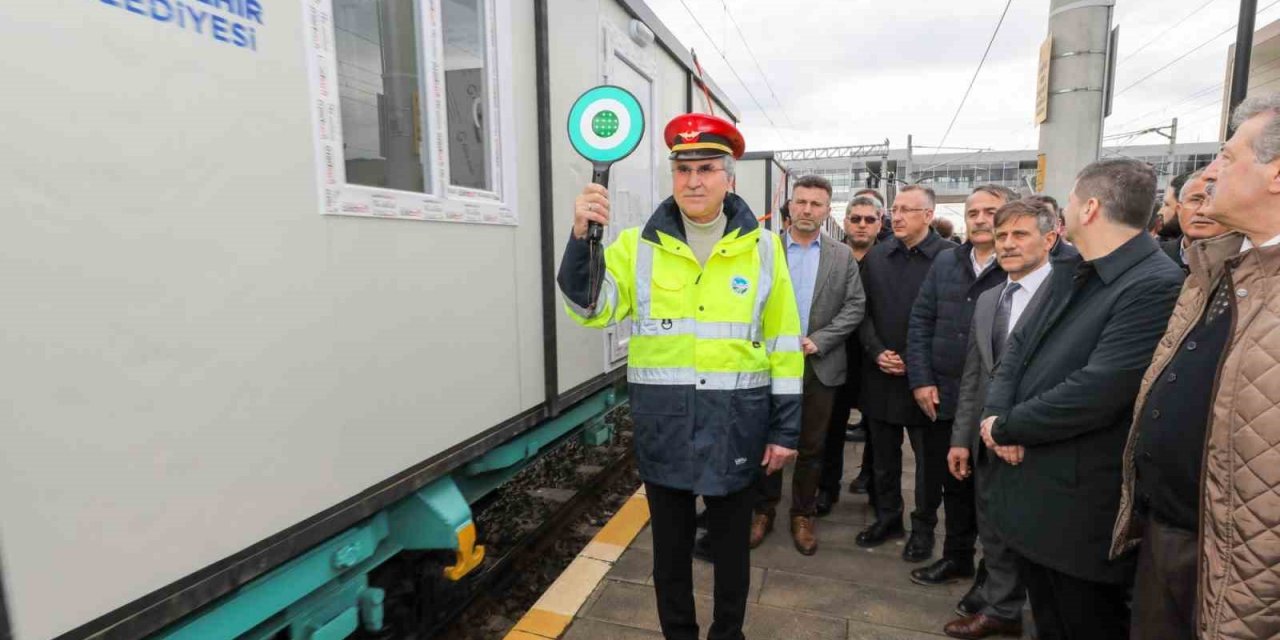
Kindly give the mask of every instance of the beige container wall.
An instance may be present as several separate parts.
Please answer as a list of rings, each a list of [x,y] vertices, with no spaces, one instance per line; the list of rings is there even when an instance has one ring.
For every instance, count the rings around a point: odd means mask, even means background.
[[[736,168],[737,181],[736,186],[736,193],[743,198],[756,216],[763,216],[767,211],[766,191],[767,193],[766,166],[770,161],[766,159],[752,159],[739,161]]]
[[[267,1],[254,52],[128,10],[152,6],[150,1],[43,0],[0,3],[0,77],[6,78],[0,120],[8,124],[0,177],[7,213],[0,222],[0,291],[4,291],[0,348],[0,563],[15,640],[38,640],[66,632],[269,538],[544,401],[539,216],[540,188],[553,188],[557,255],[569,235],[573,198],[591,177],[590,166],[571,150],[562,129],[572,100],[606,76],[648,83],[646,150],[616,167],[634,196],[629,224],[640,224],[671,189],[661,128],[685,108],[688,73],[659,43],[639,44],[627,33],[632,19],[615,0],[549,0],[552,184],[539,184],[533,3],[495,0],[505,16],[500,56],[510,56],[501,87],[511,93],[512,140],[502,142],[516,166],[509,205],[520,220],[517,227],[321,216],[306,41],[312,36],[302,0]],[[608,371],[606,334],[576,326],[557,305],[558,385],[565,392]]]
[[[647,82],[652,100],[641,99],[646,115],[646,132],[640,144],[645,148],[614,165],[610,185],[616,223],[605,238],[615,237],[622,228],[642,225],[656,205],[671,194],[671,182],[662,130],[670,119],[684,111],[687,72],[656,42],[644,46],[630,39],[627,31],[633,18],[617,3],[599,0],[556,0],[550,3],[550,31],[558,35],[550,40],[552,153],[555,168],[554,187],[556,246],[561,251],[570,234],[574,199],[591,180],[591,165],[575,153],[561,129],[573,101],[588,88],[606,82],[629,87],[643,77]],[[607,370],[606,355],[610,333],[582,328],[562,312],[557,325],[558,356],[561,366],[559,389],[566,392]],[[621,198],[620,190],[630,185],[629,198]],[[637,193],[640,182],[648,189],[643,193]],[[642,151],[649,156],[645,163]]]
[[[6,151],[0,158],[0,190],[6,197],[0,260],[4,312],[0,334],[0,505],[0,531],[7,602],[17,640],[53,637],[269,537],[543,401],[532,2],[510,2],[512,66],[518,189],[512,205],[521,221],[516,227],[348,218],[319,214],[302,2],[269,2],[254,53],[96,1],[43,0],[0,5],[0,75],[5,78]],[[596,375],[598,364],[568,378]]]

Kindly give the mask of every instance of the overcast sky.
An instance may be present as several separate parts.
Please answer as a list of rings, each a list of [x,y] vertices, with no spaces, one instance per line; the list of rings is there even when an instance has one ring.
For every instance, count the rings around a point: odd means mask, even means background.
[[[907,134],[912,134],[917,148],[939,144],[990,38],[1006,0],[808,0],[799,3],[758,0],[646,0],[684,45],[694,47],[707,73],[727,92],[741,112],[748,149],[778,149],[880,142],[888,137],[894,149],[905,146]],[[1233,44],[1239,0],[1119,0],[1114,23],[1121,28],[1114,112],[1107,122],[1108,135],[1164,125],[1179,116],[1179,142],[1216,141],[1228,45]],[[970,97],[945,144],[949,147],[1036,148],[1039,133],[1033,122],[1038,49],[1047,32],[1049,0],[1014,0]],[[1280,18],[1280,1],[1259,0],[1258,29]],[[1202,43],[1203,48],[1130,89],[1135,82]],[[1164,144],[1163,137],[1148,135],[1132,139],[1131,144]],[[749,52],[725,11],[741,29],[751,47]],[[684,4],[693,9],[710,39],[692,19]],[[721,50],[746,86],[736,78],[716,49]],[[764,107],[763,113],[747,91]]]

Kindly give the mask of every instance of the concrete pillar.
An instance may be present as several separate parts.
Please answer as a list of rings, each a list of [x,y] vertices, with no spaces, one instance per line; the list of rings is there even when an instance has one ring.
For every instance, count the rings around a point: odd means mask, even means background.
[[[383,76],[382,150],[386,166],[387,187],[414,192],[424,191],[424,180],[418,137],[419,110],[415,106],[415,99],[418,94],[418,53],[416,29],[417,20],[412,0],[387,0],[379,4]]]
[[[1099,158],[1102,134],[1107,53],[1114,0],[1052,0],[1048,31],[1053,37],[1049,79],[1049,92],[1047,121],[1040,125],[1039,149],[1046,157],[1045,192],[1064,202],[1074,184],[1075,175],[1081,168]]]

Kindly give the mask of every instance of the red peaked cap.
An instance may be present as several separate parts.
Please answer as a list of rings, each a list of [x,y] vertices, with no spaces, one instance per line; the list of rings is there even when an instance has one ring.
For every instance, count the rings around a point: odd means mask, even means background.
[[[728,154],[736,159],[741,158],[745,150],[745,139],[732,122],[716,116],[702,113],[686,113],[673,118],[664,129],[664,139],[671,152],[670,159],[693,159],[717,157]]]

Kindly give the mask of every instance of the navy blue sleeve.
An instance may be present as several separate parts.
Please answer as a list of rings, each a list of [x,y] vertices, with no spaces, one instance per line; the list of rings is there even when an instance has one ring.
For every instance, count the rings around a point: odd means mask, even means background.
[[[561,291],[575,306],[588,310],[597,301],[605,270],[604,253],[602,249],[592,252],[589,240],[576,238],[571,234],[564,252],[557,279]],[[599,276],[593,290],[591,280],[593,263]]]
[[[913,389],[937,385],[932,369],[932,349],[937,317],[937,282],[941,265],[946,259],[940,255],[930,268],[912,307],[908,326],[907,349],[905,360],[909,387]]]

